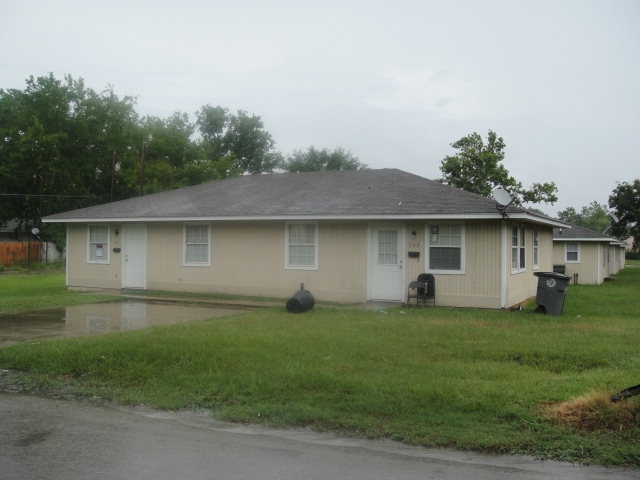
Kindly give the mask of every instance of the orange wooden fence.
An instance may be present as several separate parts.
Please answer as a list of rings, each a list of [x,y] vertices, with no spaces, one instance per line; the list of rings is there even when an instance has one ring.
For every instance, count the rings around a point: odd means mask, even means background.
[[[0,242],[0,265],[9,266],[18,263],[23,263],[28,262],[29,258],[33,261],[37,262],[41,260],[41,244],[38,242]]]

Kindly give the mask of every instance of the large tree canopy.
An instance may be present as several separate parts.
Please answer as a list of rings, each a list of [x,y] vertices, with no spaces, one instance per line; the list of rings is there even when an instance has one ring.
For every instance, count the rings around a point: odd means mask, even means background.
[[[640,251],[640,179],[636,179],[632,182],[623,182],[618,184],[609,198],[609,205],[614,211],[619,220],[613,229],[613,234],[618,238],[623,240],[632,236],[634,240],[633,249],[636,252]]]
[[[356,170],[365,169],[367,166],[359,161],[351,152],[346,151],[341,147],[331,150],[326,148],[320,149],[311,146],[306,151],[298,150],[294,152],[281,162],[280,167],[286,171],[293,172],[315,171],[328,170]]]
[[[443,175],[441,182],[472,192],[485,196],[489,196],[494,188],[501,186],[515,196],[516,203],[538,203],[543,202],[552,204],[557,201],[557,186],[553,183],[535,183],[529,188],[524,188],[521,182],[512,177],[502,163],[505,156],[505,142],[494,132],[489,129],[486,145],[480,135],[475,132],[460,139],[450,145],[458,152],[454,155],[446,156],[441,162],[440,169]]]
[[[601,232],[603,232],[611,226],[611,220],[606,205],[600,204],[596,201],[592,201],[588,206],[583,206],[579,212],[574,207],[570,207],[558,212],[558,219],[569,224],[580,226]]]
[[[188,113],[175,112],[169,118],[147,117],[143,118],[141,124],[141,134],[137,140],[136,147],[140,153],[138,162],[130,173],[132,182],[138,179],[138,194],[153,193],[193,184],[209,179],[209,176],[200,175],[193,178],[189,173],[193,164],[200,158],[201,152],[197,144],[192,141],[195,129],[194,125],[190,123]]]
[[[215,165],[214,169],[221,178],[236,175],[240,173],[248,173],[253,174],[271,172],[280,160],[280,154],[274,150],[275,142],[266,130],[260,117],[248,114],[240,109],[235,115],[229,113],[227,109],[217,106],[206,105],[197,112],[197,124],[202,140],[202,146],[204,157]]]
[[[281,155],[274,150],[275,142],[266,130],[260,117],[242,111],[232,114],[222,107],[204,106],[196,115],[195,123],[191,122],[188,113],[177,112],[166,119],[151,117],[139,118],[135,110],[135,99],[131,97],[118,98],[111,87],[100,93],[86,87],[82,79],[76,80],[69,76],[60,81],[51,75],[27,79],[25,90],[0,90],[0,225],[11,219],[18,219],[24,232],[29,232],[32,226],[41,226],[41,218],[48,214],[214,180],[244,173],[269,173],[281,160]]]
[[[41,217],[50,213],[106,201],[119,197],[116,178],[119,165],[126,165],[131,159],[131,151],[137,131],[137,116],[134,110],[134,101],[131,97],[119,98],[110,89],[101,93],[86,88],[81,80],[75,80],[68,76],[62,82],[50,75],[38,78],[30,77],[25,90],[0,90],[0,191],[3,197],[0,207],[0,221],[16,218],[27,223],[26,228],[32,225],[39,225]],[[130,192],[125,188],[120,197],[125,198]]]

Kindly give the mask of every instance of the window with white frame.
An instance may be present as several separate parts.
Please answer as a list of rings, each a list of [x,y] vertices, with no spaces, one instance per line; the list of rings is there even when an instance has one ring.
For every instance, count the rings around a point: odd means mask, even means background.
[[[533,268],[538,270],[539,266],[539,244],[538,231],[534,229],[533,234]]]
[[[318,255],[317,224],[313,223],[290,223],[286,225],[286,254],[285,267],[293,269],[307,269],[312,270],[318,268]]]
[[[441,223],[428,225],[427,238],[428,249],[427,270],[431,272],[446,273],[464,273],[464,225],[455,223]]]
[[[566,254],[565,258],[568,263],[580,263],[580,246],[578,242],[567,242],[565,248]]]
[[[211,239],[210,224],[186,224],[184,227],[184,266],[210,266]]]
[[[512,250],[511,267],[512,273],[521,272],[525,270],[526,260],[525,241],[524,228],[520,227],[512,227]]]
[[[109,244],[110,230],[108,225],[89,225],[88,232],[88,263],[98,263],[109,264]]]

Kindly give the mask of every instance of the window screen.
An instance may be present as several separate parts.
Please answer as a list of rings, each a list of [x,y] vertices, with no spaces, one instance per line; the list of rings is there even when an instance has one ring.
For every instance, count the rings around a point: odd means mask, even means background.
[[[316,267],[316,252],[317,248],[316,241],[316,224],[288,224],[288,241],[287,246],[288,254],[287,265],[290,267]]]
[[[185,225],[185,265],[209,265],[209,254],[210,250],[209,245],[209,225]]]
[[[106,225],[91,225],[89,228],[89,262],[104,263],[108,263],[109,259],[109,227]]]
[[[462,269],[462,257],[463,235],[462,225],[454,224],[429,225],[429,270],[445,270],[458,271]]]

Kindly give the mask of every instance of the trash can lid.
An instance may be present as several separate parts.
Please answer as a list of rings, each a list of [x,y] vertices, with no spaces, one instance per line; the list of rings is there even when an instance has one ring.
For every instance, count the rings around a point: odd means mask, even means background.
[[[549,277],[564,280],[569,280],[572,278],[569,276],[561,273],[553,272],[534,272],[534,276]]]

